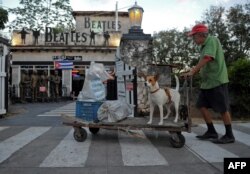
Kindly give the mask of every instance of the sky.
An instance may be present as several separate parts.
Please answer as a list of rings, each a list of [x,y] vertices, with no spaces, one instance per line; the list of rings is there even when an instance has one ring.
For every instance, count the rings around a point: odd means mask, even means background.
[[[174,28],[181,31],[185,28],[184,27],[190,28],[194,25],[196,20],[202,20],[202,16],[205,11],[212,5],[223,6],[227,8],[236,4],[249,2],[250,0],[137,0],[137,4],[143,8],[144,10],[143,18],[141,26],[145,34],[151,34],[164,30],[172,29]],[[103,10],[107,11],[111,11],[115,10],[116,2],[118,2],[118,11],[127,11],[129,7],[134,6],[135,0],[70,0],[70,3],[74,11],[99,11]],[[2,1],[2,6],[10,8],[17,7],[20,0],[0,0],[0,4]],[[10,16],[10,20],[12,20],[14,16]]]

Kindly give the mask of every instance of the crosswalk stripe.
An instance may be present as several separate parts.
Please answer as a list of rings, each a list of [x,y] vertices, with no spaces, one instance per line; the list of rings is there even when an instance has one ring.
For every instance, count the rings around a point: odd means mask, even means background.
[[[46,112],[47,113],[52,113],[50,112],[57,113],[63,113],[67,112],[68,113],[72,113],[76,111],[73,110],[52,110],[54,111]]]
[[[137,131],[140,135],[144,137],[145,138],[132,137],[127,135],[123,132],[119,132],[118,136],[122,154],[123,162],[125,166],[149,166],[164,165],[168,165],[168,163],[165,159],[159,152],[146,137],[143,131]]]
[[[46,112],[42,114],[36,115],[39,116],[61,116],[61,114],[65,114],[73,116],[75,116],[75,111],[73,110],[66,110],[68,111],[60,110],[56,110],[58,111],[54,110],[52,111]]]
[[[9,127],[0,127],[0,131],[1,131],[8,128]]]
[[[14,152],[18,150],[38,137],[50,129],[50,127],[31,127],[27,129],[14,136],[11,137],[0,143],[0,163],[2,162],[11,156]]]
[[[156,165],[168,166],[169,163],[145,135],[143,131],[135,131],[141,136],[137,137],[129,136],[127,133],[118,131],[118,139],[122,155],[122,159],[124,166],[158,166]],[[85,167],[87,160],[92,139],[91,138],[90,133],[87,128],[88,138],[84,142],[80,143],[73,138],[73,128],[69,132],[49,154],[40,165],[39,167]],[[235,154],[216,144],[214,144],[209,141],[202,141],[197,139],[195,133],[190,133],[182,132],[186,140],[185,147],[203,161],[211,163],[223,162],[225,157],[232,158],[240,157]],[[31,127],[1,142],[0,143],[0,164],[7,159],[17,151],[49,130],[52,127]],[[237,140],[249,146],[249,135],[236,130],[233,130]],[[223,125],[215,124],[215,127],[218,133],[224,134],[225,130]],[[10,127],[5,126],[1,126],[0,131]],[[202,123],[201,127],[206,127],[206,125]]]
[[[225,157],[231,158],[235,157],[239,157],[238,156],[228,151],[213,143],[209,141],[204,141],[198,140],[195,136],[197,135],[193,133],[188,133],[184,132],[183,134],[186,138],[186,147],[187,147],[199,157],[200,157],[206,161],[210,162],[208,163],[217,162],[223,162]]]
[[[60,107],[50,111],[37,115],[37,116],[54,117],[58,117],[62,115],[60,114],[66,114],[70,116],[75,116],[75,103],[71,103],[69,104],[68,104],[64,106]]]
[[[73,133],[74,129],[71,129],[66,137],[60,142],[56,148],[51,151],[51,152],[40,165],[40,167],[84,167],[88,156],[89,148],[91,143],[91,139],[87,138],[83,143],[79,142],[76,142],[73,137]]]
[[[236,140],[240,142],[249,146],[250,144],[250,135],[236,130],[234,128],[233,133],[234,135]],[[216,131],[220,134],[224,135],[225,133],[225,129],[224,125],[218,124],[214,124]],[[201,126],[206,128],[206,126],[207,125],[203,124]]]
[[[40,114],[36,116],[38,116],[51,117],[53,116],[54,117],[58,117],[62,115],[60,114]]]
[[[250,128],[250,123],[239,123],[241,124],[236,124],[247,128]]]

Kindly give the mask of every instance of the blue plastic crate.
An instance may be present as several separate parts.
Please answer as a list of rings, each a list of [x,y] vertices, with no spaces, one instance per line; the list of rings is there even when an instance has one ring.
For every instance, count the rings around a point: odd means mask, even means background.
[[[95,102],[89,101],[76,101],[76,117],[82,119],[86,121],[94,121],[98,120],[97,116],[97,112],[99,108],[103,103],[104,102],[99,101]]]

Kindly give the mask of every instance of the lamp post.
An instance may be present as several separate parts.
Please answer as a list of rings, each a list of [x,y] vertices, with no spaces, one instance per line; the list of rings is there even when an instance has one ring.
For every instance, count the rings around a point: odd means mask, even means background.
[[[123,34],[120,43],[120,52],[121,60],[125,63],[129,65],[129,66],[136,67],[138,72],[146,72],[147,70],[147,64],[151,63],[152,57],[152,40],[153,40],[150,34],[144,34],[142,29],[141,26],[144,9],[141,7],[135,2],[135,3],[132,7],[128,9],[130,23],[131,27],[128,32],[127,34]]]
[[[144,34],[141,26],[144,9],[136,4],[138,3],[136,2],[132,7],[128,9],[130,24],[131,26],[127,34],[123,34],[121,38],[120,45],[118,48],[118,60],[123,62],[124,71],[130,71],[128,72],[119,73],[124,75],[125,73],[125,79],[123,75],[119,77],[119,74],[117,79],[124,79],[126,88],[127,85],[133,83],[133,93],[127,95],[126,90],[123,93],[124,87],[118,87],[118,94],[120,91],[120,95],[117,96],[123,96],[125,92],[127,98],[127,96],[133,95],[134,112],[135,116],[139,115],[143,109],[138,104],[140,100],[137,95],[137,90],[140,90],[140,87],[136,86],[141,82],[138,83],[137,78],[137,73],[142,73],[147,74],[149,68],[148,64],[152,63],[152,46],[153,40],[150,34]],[[130,70],[125,68],[124,64],[129,65]],[[130,102],[130,98],[126,100]],[[131,72],[132,69],[132,75]],[[121,69],[123,68],[118,68]]]

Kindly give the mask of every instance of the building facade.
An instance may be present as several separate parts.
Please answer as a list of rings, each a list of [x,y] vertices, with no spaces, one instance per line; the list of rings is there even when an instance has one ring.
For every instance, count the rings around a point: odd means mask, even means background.
[[[76,96],[81,89],[84,81],[86,67],[87,69],[91,61],[93,61],[104,64],[105,68],[108,70],[115,65],[115,57],[116,49],[119,45],[122,34],[127,33],[130,26],[128,12],[118,12],[117,15],[115,11],[76,11],[72,13],[76,22],[76,29],[73,31],[62,31],[50,27],[46,27],[43,32],[36,30],[28,30],[14,31],[12,38],[12,45],[10,49],[12,55],[11,60],[11,85],[16,86],[18,97],[22,97],[23,92],[20,86],[23,80],[22,75],[25,73],[30,77],[25,80],[32,81],[32,75],[36,75],[39,80],[44,73],[48,76],[46,88],[48,97],[53,93],[50,89],[51,84],[50,80],[52,76],[55,76],[55,72],[60,76],[59,93],[60,96],[70,96],[72,93]],[[38,79],[38,87],[37,86],[38,94],[43,91]],[[69,63],[73,68],[63,68],[64,63]]]

